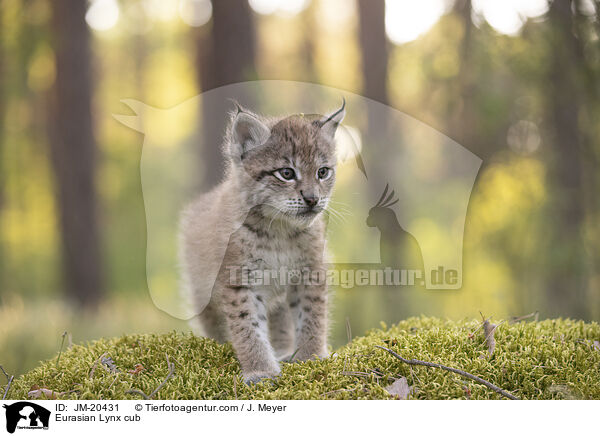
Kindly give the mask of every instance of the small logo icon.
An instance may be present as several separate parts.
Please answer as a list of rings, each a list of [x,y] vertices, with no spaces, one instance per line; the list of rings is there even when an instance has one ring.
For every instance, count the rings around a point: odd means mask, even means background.
[[[9,433],[14,433],[16,429],[48,429],[51,412],[42,406],[26,401],[22,401],[8,405],[4,405],[6,417],[6,428]]]

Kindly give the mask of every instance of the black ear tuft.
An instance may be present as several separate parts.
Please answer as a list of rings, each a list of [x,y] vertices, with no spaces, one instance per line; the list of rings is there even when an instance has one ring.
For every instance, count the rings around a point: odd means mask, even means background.
[[[233,103],[235,107],[236,115],[242,112],[245,112],[244,108],[243,108],[237,100],[233,98],[229,98],[228,100]]]
[[[332,113],[321,118],[319,121],[321,132],[327,136],[331,139],[333,139],[338,126],[344,118],[345,114],[345,104],[346,106],[345,98],[343,98],[343,102],[341,108]]]

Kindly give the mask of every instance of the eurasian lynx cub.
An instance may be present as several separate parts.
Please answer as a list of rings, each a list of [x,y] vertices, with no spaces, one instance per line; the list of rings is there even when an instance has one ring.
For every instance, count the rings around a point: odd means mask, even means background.
[[[245,381],[249,383],[277,376],[280,372],[278,360],[290,359],[297,361],[327,356],[327,288],[323,280],[297,284],[282,283],[279,279],[257,284],[240,280],[239,271],[268,271],[295,270],[324,271],[325,221],[321,212],[327,207],[335,180],[336,159],[334,135],[346,112],[343,105],[337,112],[325,117],[298,115],[268,120],[241,108],[234,113],[224,142],[224,152],[227,163],[226,177],[220,185],[191,204],[183,211],[181,225],[181,256],[184,283],[190,293],[204,334],[220,341],[231,340],[240,363]]]

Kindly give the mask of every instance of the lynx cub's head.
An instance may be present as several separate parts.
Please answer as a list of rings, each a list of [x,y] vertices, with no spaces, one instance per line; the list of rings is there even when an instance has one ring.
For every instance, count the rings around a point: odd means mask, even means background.
[[[230,177],[235,179],[247,206],[261,212],[265,217],[285,221],[296,226],[310,225],[313,221],[326,207],[333,189],[336,173],[336,153],[334,139],[335,131],[345,115],[345,101],[341,108],[328,116],[298,115],[275,119],[264,118],[238,107],[237,112],[233,114],[225,152],[229,162]]]

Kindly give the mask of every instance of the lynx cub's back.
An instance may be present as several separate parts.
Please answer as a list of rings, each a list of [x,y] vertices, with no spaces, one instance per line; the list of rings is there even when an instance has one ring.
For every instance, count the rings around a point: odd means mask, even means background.
[[[324,272],[325,224],[323,213],[328,204],[335,180],[336,158],[334,140],[335,130],[346,112],[343,106],[327,117],[297,115],[267,119],[240,108],[232,115],[224,146],[227,169],[224,181],[210,192],[201,196],[183,211],[181,219],[181,258],[183,279],[204,334],[220,341],[231,341],[241,365],[244,378],[247,383],[277,376],[280,371],[278,359],[304,360],[327,355],[327,289],[324,280],[290,282],[284,278],[271,276],[274,280],[253,281],[243,280],[256,272],[263,274],[254,277],[265,277],[265,272],[296,271]]]

